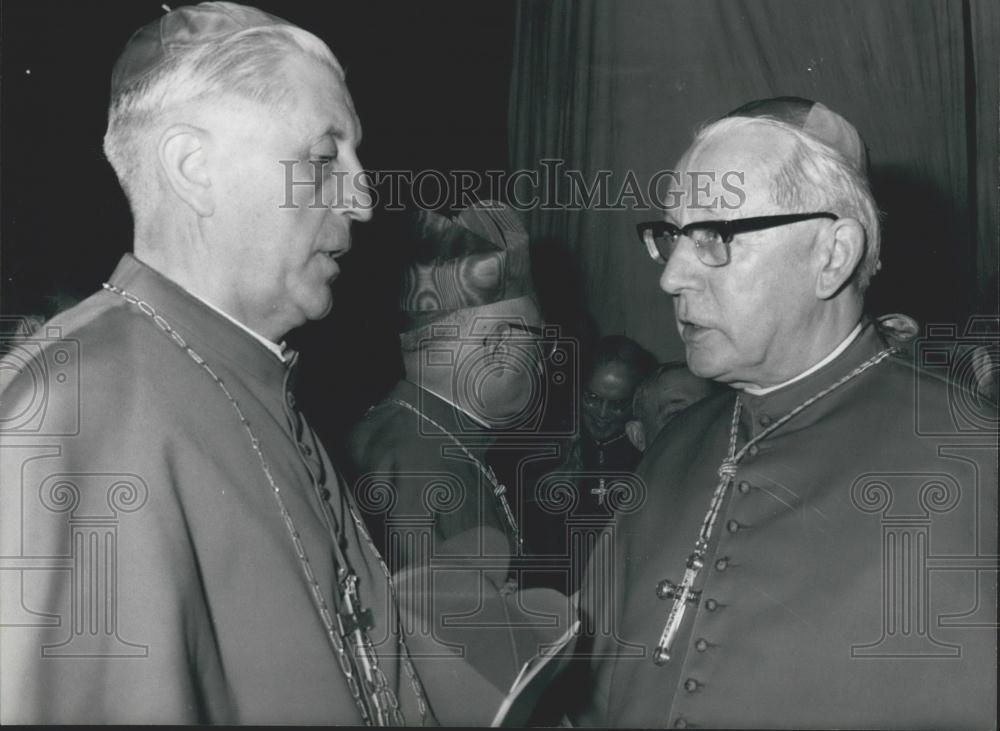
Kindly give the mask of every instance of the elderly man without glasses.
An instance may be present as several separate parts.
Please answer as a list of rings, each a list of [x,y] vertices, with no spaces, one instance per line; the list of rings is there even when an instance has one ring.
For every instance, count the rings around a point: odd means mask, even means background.
[[[591,644],[587,664],[590,685],[574,715],[580,723],[615,726],[841,728],[987,728],[996,723],[996,407],[967,396],[967,389],[917,368],[913,356],[926,342],[905,342],[863,314],[862,299],[879,261],[879,220],[867,184],[864,144],[850,123],[821,104],[791,97],[752,103],[703,129],[678,164],[678,171],[712,173],[717,184],[729,170],[743,174],[745,199],[738,211],[705,210],[688,196],[662,221],[639,225],[640,238],[663,268],[660,287],[671,296],[690,371],[734,387],[683,411],[648,449],[637,473],[651,488],[647,505],[612,526],[613,550],[596,553],[580,600]]]
[[[175,9],[133,34],[113,70],[106,153],[128,197],[135,224],[134,254],[126,254],[101,291],[49,322],[38,339],[7,354],[1,400],[3,624],[0,705],[5,722],[98,723],[423,723],[434,719],[397,627],[392,586],[332,462],[295,405],[293,386],[298,357],[281,343],[288,330],[328,313],[339,257],[350,247],[352,224],[371,217],[356,148],[362,133],[340,66],[323,41],[286,21],[247,7],[221,2]],[[316,165],[325,168],[319,206],[314,185],[285,187],[289,165],[296,180],[312,181]]]
[[[636,387],[632,407],[633,418],[626,422],[625,427],[629,440],[638,451],[644,452],[669,421],[698,401],[709,396],[720,388],[714,381],[693,376],[684,362],[669,362],[661,364],[644,380]]]

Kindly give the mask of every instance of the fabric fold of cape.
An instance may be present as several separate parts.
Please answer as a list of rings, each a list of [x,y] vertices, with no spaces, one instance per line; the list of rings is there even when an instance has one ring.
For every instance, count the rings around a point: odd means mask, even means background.
[[[240,417],[215,380],[136,306],[116,294],[103,290],[46,324],[52,338],[32,351],[47,360],[62,350],[77,354],[67,370],[77,383],[51,381],[42,430],[31,433],[4,432],[0,446],[0,554],[36,562],[84,560],[81,589],[67,570],[4,571],[0,695],[5,723],[300,723],[359,724],[361,719],[319,615],[289,531]],[[410,680],[401,666],[395,610],[378,557],[350,513],[351,501],[324,449],[296,406],[292,386],[297,356],[284,363],[248,334],[130,255],[123,257],[110,282],[145,302],[186,341],[224,384],[258,439],[322,594],[331,607],[336,578],[331,541],[338,540],[358,577],[361,602],[375,617],[370,634],[384,672],[409,724],[422,721]],[[34,397],[30,368],[0,393],[0,411],[8,424]],[[78,543],[95,519],[107,525],[100,544]],[[328,501],[336,521],[333,536],[324,519],[320,501]]]

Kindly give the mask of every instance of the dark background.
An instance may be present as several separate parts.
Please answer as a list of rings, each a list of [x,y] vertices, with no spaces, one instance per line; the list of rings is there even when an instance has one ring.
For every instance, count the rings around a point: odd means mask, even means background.
[[[996,230],[976,230],[977,214],[996,204],[996,150],[975,141],[996,130],[997,6],[989,0],[943,2],[689,3],[424,0],[414,1],[258,0],[254,4],[313,32],[327,42],[343,64],[365,133],[360,158],[367,169],[506,170],[512,159],[526,169],[546,157],[564,158],[571,167],[646,171],[676,159],[696,122],[756,97],[789,92],[824,99],[865,130],[872,154],[874,191],[885,218],[882,271],[868,294],[871,313],[906,312],[922,322],[963,322],[971,315],[997,312],[997,275],[976,262],[995,262]],[[132,32],[164,13],[155,0],[0,0],[2,55],[0,166],[0,314],[45,316],[98,289],[133,239],[127,203],[101,150],[112,65]],[[334,290],[334,314],[293,332],[288,341],[301,352],[300,401],[329,445],[341,444],[342,431],[400,375],[395,308],[403,239],[399,218],[382,211],[371,223],[355,228],[354,245]],[[527,214],[538,292],[548,319],[573,328],[573,333],[629,334],[661,356],[675,357],[678,347],[668,300],[656,286],[657,272],[633,239],[635,212],[567,212],[560,225],[544,226]],[[715,37],[718,47],[702,43],[705,28],[733,30]],[[813,74],[813,55],[830,60]],[[955,96],[956,109],[934,101]],[[862,79],[854,67],[875,69]]]
[[[680,158],[698,126],[754,99],[791,95],[820,101],[853,123],[868,147],[873,191],[883,215],[882,267],[867,293],[869,314],[906,313],[923,326],[945,323],[963,333],[971,315],[996,313],[1000,228],[998,151],[1000,124],[1000,2],[993,0],[689,0],[519,0],[508,133],[513,167],[535,169],[548,157],[592,175],[608,169],[618,181],[630,173],[645,181]],[[638,206],[627,205],[621,210],[527,210],[528,232],[563,241],[573,252],[588,309],[602,334],[625,333],[654,351],[661,360],[682,357],[683,346],[674,328],[671,301],[658,287],[658,273],[635,238],[635,224],[651,217]]]
[[[2,4],[2,181],[2,303],[2,315],[52,315],[66,300],[59,297],[83,298],[101,286],[123,253],[131,250],[132,224],[125,198],[102,152],[111,68],[132,31],[163,14],[160,3],[147,0],[103,2],[5,0]],[[507,168],[506,121],[514,19],[514,3],[443,0],[432,2],[279,2],[260,0],[254,5],[306,28],[327,42],[344,67],[363,128],[362,163],[369,169],[468,169],[478,171]],[[299,387],[308,416],[330,443],[339,443],[338,434],[396,380],[400,367],[395,336],[395,287],[398,280],[398,219],[378,213],[372,223],[355,227],[353,251],[343,259],[331,317],[293,332],[289,343],[303,353]]]

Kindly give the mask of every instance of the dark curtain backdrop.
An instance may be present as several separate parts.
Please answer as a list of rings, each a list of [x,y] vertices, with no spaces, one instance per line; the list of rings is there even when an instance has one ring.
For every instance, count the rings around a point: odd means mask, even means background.
[[[998,129],[1000,4],[992,0],[841,0],[837,2],[706,0],[694,2],[575,0],[521,0],[518,5],[512,76],[509,135],[513,169],[540,169],[542,159],[558,159],[589,177],[610,169],[613,193],[631,170],[643,186],[656,170],[672,168],[697,126],[751,99],[791,94],[820,100],[855,123],[869,147],[874,192],[884,215],[883,269],[870,290],[867,306],[874,313],[906,311],[922,322],[964,322],[968,315],[995,311],[998,256]],[[637,211],[627,198],[625,210],[531,210],[526,213],[530,232],[538,240],[567,251],[562,261],[579,276],[584,302],[602,334],[625,332],[664,358],[681,356],[669,299],[657,287],[660,268],[651,262],[634,235],[634,223],[658,216],[656,211]]]

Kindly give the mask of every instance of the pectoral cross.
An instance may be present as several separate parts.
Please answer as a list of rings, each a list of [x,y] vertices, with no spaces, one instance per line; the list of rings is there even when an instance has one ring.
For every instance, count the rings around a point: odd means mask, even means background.
[[[697,602],[700,594],[692,589],[694,581],[703,564],[703,559],[699,554],[694,553],[689,556],[686,569],[681,584],[677,586],[668,580],[661,581],[658,585],[656,590],[658,598],[665,599],[673,598],[673,602],[662,634],[653,655],[653,660],[656,665],[664,665],[670,658],[670,650],[682,623],[688,604]]]
[[[599,487],[590,489],[590,493],[598,496],[598,504],[603,505],[607,494],[610,490],[606,486],[606,481],[604,477],[600,477],[599,480]]]

